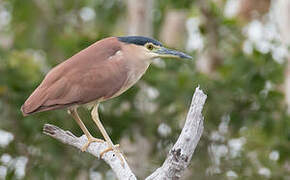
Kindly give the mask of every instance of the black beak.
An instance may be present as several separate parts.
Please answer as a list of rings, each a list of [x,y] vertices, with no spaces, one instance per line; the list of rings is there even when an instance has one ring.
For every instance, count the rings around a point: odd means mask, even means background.
[[[156,53],[160,55],[160,57],[171,58],[186,59],[193,59],[192,57],[182,52],[177,51],[175,50],[169,49],[162,47],[160,49],[156,50],[155,54]]]

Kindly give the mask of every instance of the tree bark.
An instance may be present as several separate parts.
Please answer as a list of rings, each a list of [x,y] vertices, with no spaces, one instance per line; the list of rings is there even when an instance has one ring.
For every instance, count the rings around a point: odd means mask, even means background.
[[[165,19],[161,28],[161,32],[160,35],[162,42],[168,46],[168,47],[177,48],[184,47],[184,43],[186,35],[186,28],[185,24],[186,24],[187,15],[186,10],[182,9],[181,10],[171,9],[166,12]]]
[[[128,34],[131,35],[135,35],[152,36],[153,28],[152,18],[153,14],[152,15],[153,5],[153,0],[127,0],[127,8],[128,14],[127,12],[128,23],[127,28],[128,26]]]
[[[184,171],[190,163],[193,154],[203,132],[203,123],[204,119],[202,115],[202,110],[207,97],[199,87],[197,87],[192,99],[191,105],[189,111],[187,115],[186,121],[181,133],[177,141],[174,146],[170,150],[166,159],[162,166],[145,179],[147,180],[161,180],[179,179],[182,175]],[[73,146],[79,149],[86,143],[87,139],[85,135],[78,137],[74,136],[71,132],[62,130],[58,127],[49,124],[45,124],[43,130],[44,134],[48,135],[60,141],[65,144]],[[102,156],[102,158],[112,169],[116,175],[119,180],[136,180],[137,178],[131,170],[128,164],[123,156],[124,164],[122,162],[111,150]],[[88,147],[87,152],[100,159],[100,153],[107,148],[107,143],[95,142]]]
[[[280,32],[282,43],[289,47],[290,45],[290,33],[289,35],[290,29],[290,20],[289,22],[290,16],[290,1],[288,0],[277,0],[276,5],[274,10],[275,12],[275,19]],[[288,51],[287,63],[287,67],[285,70],[285,81],[284,86],[285,100],[288,107],[288,113],[290,113],[290,54]]]

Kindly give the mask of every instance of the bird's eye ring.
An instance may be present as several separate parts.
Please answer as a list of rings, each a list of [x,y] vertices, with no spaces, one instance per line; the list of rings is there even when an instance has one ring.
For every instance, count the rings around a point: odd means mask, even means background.
[[[153,50],[154,48],[155,47],[151,44],[147,44],[146,47],[148,50]]]

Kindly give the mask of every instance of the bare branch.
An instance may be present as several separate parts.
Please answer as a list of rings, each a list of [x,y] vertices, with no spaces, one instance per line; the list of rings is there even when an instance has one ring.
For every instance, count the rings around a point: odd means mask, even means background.
[[[83,146],[87,141],[87,139],[85,135],[78,137],[74,136],[71,132],[67,131],[65,131],[56,126],[49,124],[45,124],[43,130],[44,134],[48,135],[62,142],[62,143],[70,145],[75,147],[79,149],[81,149]],[[123,156],[122,157],[124,160],[124,166],[122,166],[122,164],[121,160],[117,157],[113,151],[109,151],[102,156],[102,158],[112,169],[115,173],[118,179],[123,180],[135,180],[137,179],[131,170]],[[100,153],[107,149],[108,147],[106,143],[96,142],[92,143],[91,143],[87,150],[87,152],[98,158],[100,158]]]
[[[202,112],[203,106],[207,97],[199,87],[197,87],[192,99],[191,106],[187,115],[186,121],[181,133],[177,141],[170,151],[163,165],[150,175],[146,180],[158,180],[160,179],[164,180],[175,179],[173,180],[179,179],[184,171],[190,163],[192,156],[197,145],[203,132],[203,119]]]
[[[199,87],[197,87],[192,99],[191,106],[188,113],[184,127],[177,141],[170,151],[167,158],[161,167],[151,174],[146,180],[161,180],[179,179],[184,171],[190,163],[192,156],[197,145],[199,141],[203,131],[203,119],[202,112],[203,106],[207,97]],[[88,141],[85,135],[78,137],[74,136],[71,132],[63,130],[53,125],[45,124],[43,130],[44,134],[48,135],[64,143],[75,147],[81,149],[83,145]],[[136,180],[136,176],[132,172],[130,168],[125,160],[123,156],[122,157],[124,160],[124,165],[123,167],[121,160],[111,151],[104,154],[102,158],[112,169],[116,175],[119,180]],[[87,152],[98,158],[100,157],[100,153],[108,147],[106,143],[94,142],[88,147]]]

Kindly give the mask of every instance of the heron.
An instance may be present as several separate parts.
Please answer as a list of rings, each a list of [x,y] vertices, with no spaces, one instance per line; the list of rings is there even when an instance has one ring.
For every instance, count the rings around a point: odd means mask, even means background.
[[[22,106],[21,110],[24,116],[40,112],[61,109],[66,109],[76,122],[87,137],[87,141],[80,150],[86,151],[89,146],[92,142],[106,142],[108,147],[107,149],[100,153],[100,158],[105,153],[109,151],[113,151],[121,158],[118,144],[114,145],[100,120],[98,110],[99,104],[120,95],[134,85],[142,76],[146,71],[151,63],[157,58],[192,59],[192,57],[182,52],[164,47],[161,42],[151,38],[140,36],[124,36],[120,37],[109,37],[98,41],[59,64],[48,72],[44,79],[28,98]],[[88,130],[78,114],[77,110],[80,106],[91,107],[91,116],[104,138],[104,140],[93,137]]]

